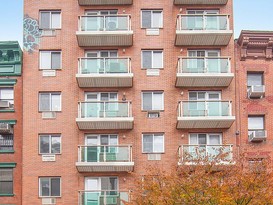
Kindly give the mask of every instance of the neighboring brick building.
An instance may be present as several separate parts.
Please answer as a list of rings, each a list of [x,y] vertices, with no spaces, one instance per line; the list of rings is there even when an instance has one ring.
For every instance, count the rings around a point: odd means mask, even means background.
[[[68,1],[24,0],[24,56],[23,121],[24,125],[23,136],[23,205],[36,204],[90,205],[101,204],[115,204],[121,199],[129,200],[129,190],[134,190],[135,182],[132,172],[145,175],[146,167],[157,166],[167,170],[179,166],[185,152],[190,152],[194,160],[197,145],[208,154],[214,152],[212,148],[224,147],[226,151],[236,152],[235,98],[234,66],[233,15],[232,0],[204,0],[202,5],[199,0],[162,0],[156,1],[134,0],[72,0]]]
[[[239,131],[240,150],[248,153],[249,160],[261,160],[270,157],[272,160],[272,143],[273,139],[270,134],[273,121],[272,117],[273,109],[272,105],[273,101],[273,86],[273,74],[272,70],[273,66],[272,57],[273,33],[272,31],[249,31],[243,30],[238,38],[235,51],[236,61],[236,90],[237,116],[238,131]]]
[[[0,204],[21,204],[22,174],[22,76],[22,51],[17,41],[0,41]]]

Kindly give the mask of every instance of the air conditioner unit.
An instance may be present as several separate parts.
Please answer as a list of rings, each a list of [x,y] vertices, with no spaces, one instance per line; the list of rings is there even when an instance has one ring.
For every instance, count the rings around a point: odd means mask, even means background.
[[[161,154],[156,154],[152,153],[154,154],[148,154],[148,160],[154,161],[161,160]]]
[[[49,30],[51,29],[47,30],[43,29],[42,32],[42,36],[55,36],[56,35],[55,30]]]
[[[0,101],[0,108],[9,108],[10,107],[10,103],[7,101]]]
[[[265,92],[265,86],[263,85],[254,85],[250,87],[249,86],[248,93],[248,97],[251,98],[262,98],[264,96]]]
[[[42,205],[52,205],[56,204],[56,198],[42,198]]]
[[[56,118],[56,112],[51,111],[53,112],[48,111],[50,112],[42,112],[42,117],[43,119],[47,119]]]
[[[4,133],[11,134],[12,132],[12,128],[10,124],[6,123],[0,123],[0,133]]]
[[[267,134],[265,130],[257,130],[253,131],[250,135],[249,133],[249,141],[252,142],[258,142],[265,141],[267,136]]]

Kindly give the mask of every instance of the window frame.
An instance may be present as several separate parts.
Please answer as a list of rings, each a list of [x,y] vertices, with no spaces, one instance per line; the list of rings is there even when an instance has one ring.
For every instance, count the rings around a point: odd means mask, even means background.
[[[62,27],[62,14],[61,10],[40,10],[39,13],[39,29],[42,30],[60,30]],[[42,13],[49,13],[50,15],[50,20],[49,18],[50,26],[49,28],[41,28],[42,16],[41,17]],[[56,28],[52,28],[52,13],[59,13],[60,17],[59,21],[60,27]]]
[[[160,154],[165,153],[165,134],[163,133],[142,133],[142,154]],[[150,135],[148,136],[152,135],[153,139],[153,143],[152,141],[153,146],[152,149],[154,149],[150,152],[148,152],[144,151],[144,139],[145,135]],[[157,136],[161,136],[162,138],[162,151],[158,152],[160,151],[155,151],[154,141],[155,135]]]
[[[223,134],[221,133],[189,133],[188,138],[188,145],[212,145],[212,146],[215,145],[223,145]],[[193,144],[189,143],[191,142],[191,139],[192,135],[197,135],[197,142],[198,140],[198,135],[199,135],[202,134],[206,135],[206,144]],[[210,144],[210,139],[209,139],[211,135],[219,135],[220,143],[218,144]]]
[[[164,67],[164,53],[163,49],[159,50],[161,49],[152,50],[148,50],[144,49],[142,50],[141,51],[141,69],[163,69]],[[144,57],[143,59],[143,53],[145,52],[151,52],[152,55],[150,56],[152,56],[151,61],[151,68],[145,68],[143,64],[144,60],[143,62]],[[154,54],[153,56],[154,52],[161,52],[162,57],[161,60],[162,67],[157,67],[159,68],[154,67],[153,62]]]
[[[12,181],[8,180],[5,180],[5,181],[0,178],[0,183],[3,182],[7,182],[11,183],[12,189],[12,193],[0,193],[0,196],[13,196],[14,194],[14,167],[0,167],[0,172],[3,170],[11,170],[11,177]]]
[[[62,51],[60,50],[40,50],[39,53],[39,70],[61,70],[62,68]],[[49,52],[50,54],[50,66],[51,68],[42,68],[42,55],[43,51],[45,54],[45,52]],[[59,53],[60,55],[60,68],[52,68],[52,57],[52,53]]]
[[[164,23],[163,19],[164,21],[163,16],[163,10],[157,9],[151,9],[151,10],[149,9],[145,10],[147,9],[142,9],[141,12],[141,28],[146,29],[162,29],[163,27],[163,21]],[[151,14],[151,27],[144,27],[143,24],[143,11],[150,12]],[[154,21],[153,13],[156,12],[160,12],[161,16],[160,26],[159,27],[155,27],[153,26],[154,22],[153,19]]]
[[[41,198],[52,198],[52,197],[56,198],[59,197],[58,198],[62,197],[62,188],[61,183],[62,185],[62,181],[61,177],[58,176],[54,177],[56,176],[52,176],[46,177],[48,176],[43,176],[41,177],[38,178],[39,183],[38,181],[39,185],[39,189],[38,190],[40,199]],[[51,196],[51,189],[52,191],[51,183],[51,179],[52,179],[56,178],[54,179],[58,178],[60,183],[59,184],[60,195],[59,196]],[[42,193],[41,180],[42,178],[44,179],[48,179],[49,181],[50,186],[49,187],[49,196],[43,196]]]
[[[261,86],[265,84],[264,81],[264,72],[247,72],[246,81],[247,79],[247,86],[248,88],[252,86]],[[261,82],[262,80],[261,84],[249,85],[248,80],[248,76],[251,75],[256,75],[257,78],[257,76],[261,77]]]
[[[61,92],[39,92],[38,95],[38,111],[41,112],[61,112],[62,110],[62,96]],[[41,110],[40,107],[40,95],[43,94],[49,94],[50,96],[50,110]],[[59,104],[60,107],[59,110],[52,110],[52,94],[59,94],[60,101]]]
[[[14,94],[15,94],[14,90],[14,86],[2,86],[4,87],[0,87],[0,101],[7,101],[14,106],[14,96],[15,98]],[[1,91],[3,90],[12,90],[13,99],[2,99],[1,95]],[[12,104],[11,102],[12,100]]]
[[[60,134],[39,134],[38,137],[39,145],[38,147],[39,155],[61,155],[62,153],[62,135]],[[49,138],[49,153],[42,153],[41,150],[41,137],[45,137],[48,136]],[[58,136],[60,140],[60,152],[58,153],[52,153],[52,137],[56,137]]]
[[[141,94],[141,110],[144,111],[164,111],[164,91],[142,91]],[[160,110],[156,109],[157,110],[153,109],[153,97],[154,93],[161,93],[162,95],[162,100],[161,105],[162,109],[158,109]],[[152,95],[152,109],[150,110],[145,110],[144,107],[144,98],[143,94],[146,93],[151,93]]]
[[[14,134],[0,134],[0,142],[1,140],[5,141],[5,137],[7,137],[7,138],[11,136],[12,139],[6,139],[7,141],[12,143],[12,145],[5,145],[0,143],[0,149],[0,153],[5,153],[14,152]],[[1,149],[1,148],[5,148],[3,147],[11,147],[11,149]]]
[[[262,130],[260,131],[265,130],[265,115],[248,115],[248,125],[247,129],[248,127],[248,132],[251,132],[257,130]],[[254,129],[250,129],[249,124],[249,118],[262,118],[263,124],[263,128],[261,129],[256,129],[258,128]]]

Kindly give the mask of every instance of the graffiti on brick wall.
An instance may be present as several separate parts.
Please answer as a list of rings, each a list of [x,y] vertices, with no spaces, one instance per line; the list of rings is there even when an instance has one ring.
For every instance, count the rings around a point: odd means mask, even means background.
[[[23,44],[24,50],[30,53],[31,53],[36,50],[38,50],[40,40],[41,36],[41,30],[39,30],[39,23],[37,19],[34,19],[30,17],[27,15],[24,16],[23,27],[24,31],[23,40]]]

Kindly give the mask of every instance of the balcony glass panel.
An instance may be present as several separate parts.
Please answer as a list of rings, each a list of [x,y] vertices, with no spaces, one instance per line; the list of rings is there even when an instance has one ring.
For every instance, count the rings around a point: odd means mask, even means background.
[[[116,146],[108,145],[106,146],[100,145],[96,146],[81,146],[79,147],[81,156],[79,158],[80,162],[127,162],[131,161],[131,146],[125,146],[119,145],[121,146],[114,145]]]
[[[217,158],[218,159],[221,161],[231,161],[232,159],[232,145],[183,145],[182,148],[182,152],[183,160],[189,161],[204,160],[212,161]]]
[[[84,102],[80,103],[80,118],[102,118],[121,117],[129,117],[131,116],[129,108],[130,108],[130,103],[125,101],[123,102],[107,102],[102,101],[98,102]]]
[[[189,15],[179,15],[178,20],[178,30],[228,30],[228,16],[226,15],[216,15],[212,14],[208,15],[196,15],[191,14]]]
[[[229,59],[227,58],[181,58],[179,61],[179,68],[178,72],[181,73],[228,73],[230,72],[230,68]]]
[[[129,73],[129,67],[130,59],[128,58],[81,58],[80,61],[80,68],[79,70],[80,74],[108,74]]]
[[[230,103],[229,101],[223,102],[225,101],[183,101],[182,104],[182,116],[180,117],[195,117],[214,116],[229,116],[231,115],[230,110]]]
[[[91,15],[87,16],[81,16],[80,19],[80,27],[81,31],[126,31],[130,30],[129,22],[130,18],[128,15],[98,15],[94,16]]]
[[[114,190],[98,190],[96,191],[80,191],[79,195],[80,199],[80,201],[79,199],[80,205],[121,205],[125,204],[121,201],[127,201],[128,203],[129,199],[128,192],[122,192]]]

